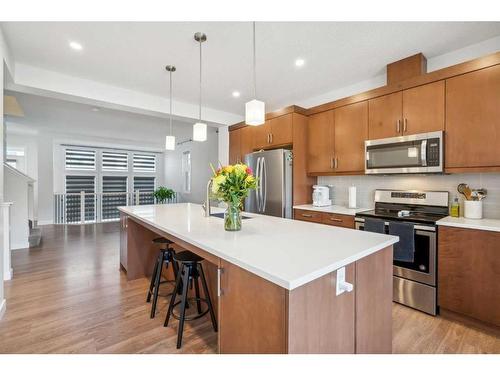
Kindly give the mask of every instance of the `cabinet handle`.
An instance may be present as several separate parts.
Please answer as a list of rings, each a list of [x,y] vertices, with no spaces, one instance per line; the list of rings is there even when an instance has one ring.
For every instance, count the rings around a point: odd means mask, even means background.
[[[223,271],[223,269],[221,268],[217,268],[217,295],[219,298],[222,294],[221,285],[221,275]]]
[[[404,121],[403,132],[407,132],[407,118],[405,118]]]
[[[341,219],[330,217],[330,220],[333,221],[337,222],[341,222],[344,220]]]
[[[301,216],[309,218],[312,218],[314,216],[311,214],[301,214]]]
[[[273,143],[273,135],[274,134],[270,133],[270,143]]]
[[[334,162],[334,168],[337,169],[338,167],[338,159],[339,158],[335,157]]]
[[[396,127],[397,133],[400,133],[401,131],[401,121],[399,118],[396,123]]]
[[[271,143],[270,140],[270,134],[267,134],[267,142],[268,144]]]

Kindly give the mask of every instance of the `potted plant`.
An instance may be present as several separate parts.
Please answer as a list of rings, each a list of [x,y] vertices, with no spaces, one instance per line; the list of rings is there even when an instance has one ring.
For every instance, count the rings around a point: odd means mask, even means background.
[[[237,231],[241,229],[241,212],[243,200],[248,196],[250,189],[256,189],[257,185],[257,181],[253,174],[253,170],[246,165],[242,163],[221,167],[216,170],[211,166],[214,174],[212,178],[212,196],[227,203],[227,208],[224,217],[225,230],[232,231]]]
[[[172,199],[175,198],[176,193],[172,189],[164,187],[165,186],[159,186],[153,193],[154,196],[157,202],[158,203],[163,204]]]

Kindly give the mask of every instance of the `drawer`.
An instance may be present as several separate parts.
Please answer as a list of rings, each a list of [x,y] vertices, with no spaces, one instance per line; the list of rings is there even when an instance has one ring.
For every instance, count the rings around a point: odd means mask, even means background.
[[[349,215],[336,214],[330,213],[322,213],[322,221],[320,221],[324,224],[342,227],[354,229],[355,227],[354,221],[354,217]]]
[[[306,210],[294,209],[294,219],[299,220],[312,222],[321,223],[323,222],[322,216],[322,212],[312,211]]]

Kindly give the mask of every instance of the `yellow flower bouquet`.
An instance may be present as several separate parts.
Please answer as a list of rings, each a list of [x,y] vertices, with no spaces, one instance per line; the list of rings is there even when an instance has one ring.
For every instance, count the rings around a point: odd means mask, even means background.
[[[241,210],[243,200],[248,196],[250,189],[257,189],[257,180],[254,176],[251,168],[244,164],[239,163],[234,165],[222,166],[216,170],[211,164],[213,173],[212,182],[212,196],[227,203],[228,207],[225,216],[225,229],[233,231],[241,229]]]

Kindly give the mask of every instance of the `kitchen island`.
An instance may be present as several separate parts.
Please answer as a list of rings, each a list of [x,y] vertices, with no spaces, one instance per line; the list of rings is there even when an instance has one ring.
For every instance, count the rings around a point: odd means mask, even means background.
[[[120,263],[129,280],[149,276],[158,251],[150,241],[159,235],[171,239],[178,247],[192,251],[203,257],[209,280],[210,294],[215,303],[219,326],[218,341],[219,353],[390,353],[392,340],[392,245],[398,241],[397,237],[280,218],[246,213],[242,230],[238,232],[226,232],[223,227],[223,219],[218,217],[204,217],[202,206],[193,203],[121,207]],[[342,276],[345,272],[345,284]]]

